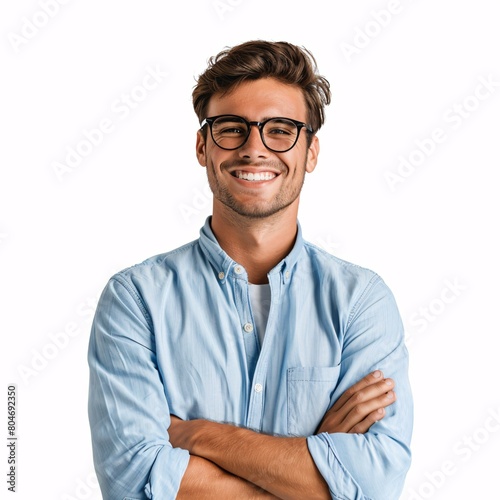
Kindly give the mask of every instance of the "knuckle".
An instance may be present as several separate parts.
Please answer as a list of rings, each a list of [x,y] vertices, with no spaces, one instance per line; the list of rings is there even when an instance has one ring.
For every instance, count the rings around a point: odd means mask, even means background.
[[[363,394],[360,392],[356,392],[352,397],[352,402],[356,404],[357,405],[363,402],[364,400]]]
[[[347,398],[351,398],[355,393],[356,395],[356,391],[354,387],[351,387],[344,392],[346,393],[344,393]]]
[[[354,407],[351,411],[353,415],[353,416],[358,417],[364,414],[365,410],[363,405],[360,404],[355,406]]]

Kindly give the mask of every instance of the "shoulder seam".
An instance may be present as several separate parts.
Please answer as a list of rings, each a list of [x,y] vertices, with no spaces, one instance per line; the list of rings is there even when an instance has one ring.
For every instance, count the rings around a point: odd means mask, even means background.
[[[151,331],[153,330],[152,319],[146,308],[142,299],[137,291],[133,285],[120,273],[118,273],[109,280],[113,280],[121,284],[127,291],[130,295],[141,311]]]
[[[348,329],[361,302],[367,294],[369,290],[373,288],[377,283],[383,282],[382,278],[377,274],[373,272],[373,275],[363,290],[361,294],[356,302],[353,307],[349,315],[346,325],[346,330]]]

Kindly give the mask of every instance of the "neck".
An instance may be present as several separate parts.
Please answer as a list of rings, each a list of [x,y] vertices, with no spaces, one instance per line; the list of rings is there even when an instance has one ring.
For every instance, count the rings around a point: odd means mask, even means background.
[[[297,232],[297,210],[287,206],[290,210],[285,209],[270,217],[260,219],[241,216],[230,210],[215,210],[211,220],[211,228],[221,247],[232,259],[242,265],[246,269],[250,283],[263,284],[268,282],[267,273],[274,267],[290,252],[294,245]]]

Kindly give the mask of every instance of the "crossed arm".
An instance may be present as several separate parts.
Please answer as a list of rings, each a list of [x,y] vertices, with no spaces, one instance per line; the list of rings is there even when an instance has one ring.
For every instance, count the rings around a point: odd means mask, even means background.
[[[289,499],[303,498],[314,499],[330,498],[329,489],[309,453],[305,437],[282,437],[266,435],[247,429],[205,420],[184,421],[172,415],[169,435],[172,446],[189,450],[191,457],[179,490],[178,498],[221,499],[245,498],[252,499],[268,499],[272,498]],[[392,404],[396,399],[393,380],[384,378],[379,370],[367,376],[346,391],[325,415],[315,433],[364,433],[385,414],[384,408]]]

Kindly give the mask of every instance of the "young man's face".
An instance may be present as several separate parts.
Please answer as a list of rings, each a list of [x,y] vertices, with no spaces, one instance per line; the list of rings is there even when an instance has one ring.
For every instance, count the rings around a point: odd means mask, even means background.
[[[235,150],[223,150],[214,143],[207,123],[206,138],[198,131],[196,150],[199,163],[207,168],[208,181],[214,196],[214,216],[218,210],[232,211],[242,216],[254,218],[264,218],[288,208],[297,210],[300,191],[304,180],[305,172],[312,172],[316,165],[319,148],[318,139],[314,136],[309,147],[307,145],[308,134],[304,128],[300,130],[297,142],[293,148],[283,153],[272,152],[264,146],[257,127],[252,125],[250,135],[244,145]],[[209,102],[207,117],[230,114],[242,117],[249,121],[261,121],[275,117],[283,117],[307,123],[307,112],[304,98],[301,90],[294,86],[282,83],[272,78],[265,78],[240,84],[227,95],[214,95]]]

